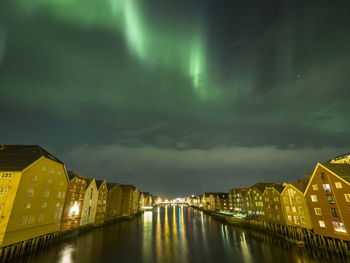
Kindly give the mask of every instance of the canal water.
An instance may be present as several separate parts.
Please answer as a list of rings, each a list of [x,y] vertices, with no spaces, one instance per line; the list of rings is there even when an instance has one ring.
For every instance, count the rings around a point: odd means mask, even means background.
[[[87,232],[75,237],[60,241],[46,250],[34,254],[26,258],[17,259],[13,262],[52,263],[64,263],[115,262],[150,263],[177,263],[216,262],[220,263],[229,262],[241,263],[288,262],[347,262],[339,257],[334,257],[294,246],[280,239],[242,228],[234,227],[213,219],[201,211],[182,206],[165,206],[146,212],[132,221],[123,221]]]

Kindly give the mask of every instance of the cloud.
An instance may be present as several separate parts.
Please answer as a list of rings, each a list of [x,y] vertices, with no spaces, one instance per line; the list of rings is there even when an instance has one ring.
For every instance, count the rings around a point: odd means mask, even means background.
[[[133,183],[144,191],[152,191],[157,194],[178,195],[183,195],[190,192],[217,191],[226,191],[231,188],[238,187],[246,187],[258,181],[271,181],[275,182],[292,181],[297,181],[300,175],[308,169],[313,169],[318,161],[326,161],[339,154],[350,151],[346,148],[323,148],[319,149],[307,148],[299,149],[291,148],[282,150],[272,146],[258,147],[223,147],[206,150],[196,150],[192,149],[180,150],[157,148],[152,146],[134,147],[127,147],[119,145],[112,145],[96,146],[82,145],[64,154],[68,167],[89,177],[105,178],[110,181],[125,183]]]

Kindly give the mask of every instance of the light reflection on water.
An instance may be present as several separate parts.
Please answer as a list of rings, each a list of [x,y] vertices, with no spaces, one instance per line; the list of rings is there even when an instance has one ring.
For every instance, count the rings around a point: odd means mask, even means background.
[[[244,263],[271,262],[301,262],[305,263],[328,262],[343,262],[337,258],[321,259],[319,253],[313,255],[306,250],[294,247],[283,241],[261,233],[230,226],[215,220],[201,211],[181,206],[167,206],[148,211],[132,221],[121,221],[115,224],[99,228],[59,242],[47,250],[31,256],[25,259],[18,260],[14,262],[45,263],[49,262],[70,263],[108,262],[161,263],[226,262]]]

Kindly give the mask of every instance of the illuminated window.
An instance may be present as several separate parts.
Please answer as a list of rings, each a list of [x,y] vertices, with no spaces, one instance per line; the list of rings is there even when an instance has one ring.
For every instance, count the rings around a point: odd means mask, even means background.
[[[345,194],[345,198],[347,202],[350,202],[350,194]]]
[[[313,184],[312,186],[313,190],[318,190],[318,185],[317,184]]]
[[[335,208],[331,208],[331,212],[333,217],[339,217],[339,213],[337,209]]]
[[[289,196],[294,196],[294,193],[293,189],[288,189]]]
[[[333,196],[332,195],[328,195],[330,196],[327,196],[328,203],[331,204],[335,204],[335,201]]]
[[[321,208],[314,208],[315,214],[318,215],[322,215],[322,211]]]
[[[34,194],[34,188],[28,188],[26,194],[27,197],[32,197]]]
[[[278,197],[274,197],[274,201],[277,202],[279,201],[279,198]]]
[[[51,184],[53,180],[52,178],[47,178],[47,183]]]
[[[321,220],[319,220],[319,223],[320,227],[325,228],[326,226],[325,227],[325,222]]]
[[[46,170],[46,166],[43,166],[42,169],[43,172],[47,171]]]
[[[292,207],[292,212],[296,212],[296,207]]]
[[[337,189],[342,188],[342,186],[341,182],[336,182],[335,185]]]
[[[275,210],[278,210],[278,206],[276,204],[275,206]]]
[[[335,231],[340,232],[346,233],[348,231],[346,231],[343,223],[341,222],[335,222],[333,221],[332,223]]]
[[[331,189],[329,184],[323,184],[323,189],[324,187],[325,192],[331,192]]]
[[[288,221],[292,221],[292,216],[288,215]]]
[[[317,202],[318,200],[316,195],[311,195],[311,198],[312,202]]]
[[[28,202],[24,204],[24,209],[29,209],[31,207],[31,203],[29,202]]]
[[[47,202],[43,202],[41,205],[41,208],[47,208]]]
[[[301,198],[300,197],[296,197],[296,199],[297,203],[301,203]]]

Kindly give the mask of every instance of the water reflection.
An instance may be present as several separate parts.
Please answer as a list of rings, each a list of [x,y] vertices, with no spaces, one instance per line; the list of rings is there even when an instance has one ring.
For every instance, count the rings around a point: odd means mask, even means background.
[[[161,263],[165,262],[174,263],[201,263],[218,262],[222,263],[231,262],[239,263],[292,262],[314,263],[319,262],[349,262],[344,259],[323,253],[317,250],[310,252],[303,248],[298,248],[278,238],[257,232],[230,226],[215,220],[200,211],[178,206],[158,207],[152,211],[148,211],[132,221],[122,221],[115,224],[96,229],[65,240],[38,254],[34,254],[29,257],[20,259],[14,262],[45,263],[49,262],[70,263],[111,262],[117,261],[128,263]]]

